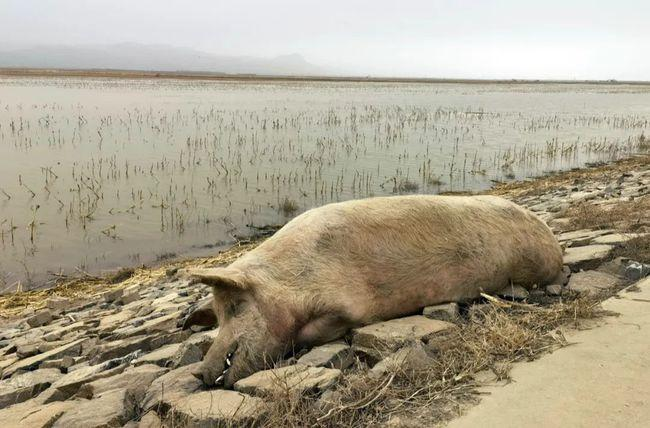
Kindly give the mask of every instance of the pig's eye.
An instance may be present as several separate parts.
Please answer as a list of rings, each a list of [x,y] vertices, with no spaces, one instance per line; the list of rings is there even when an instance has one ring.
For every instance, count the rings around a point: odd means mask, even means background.
[[[248,306],[249,301],[245,299],[244,299],[234,302],[234,303],[232,311],[233,316],[237,316],[245,312]]]
[[[225,306],[226,313],[228,317],[235,317],[242,313],[243,308],[245,305],[245,301],[241,300],[243,301],[238,301],[230,302]]]

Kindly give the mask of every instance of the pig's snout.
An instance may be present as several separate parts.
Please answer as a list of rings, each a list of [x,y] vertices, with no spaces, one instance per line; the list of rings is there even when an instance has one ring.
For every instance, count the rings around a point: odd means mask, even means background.
[[[196,369],[192,371],[192,375],[201,381],[208,386],[218,386],[223,383],[223,379],[225,374],[214,367],[214,365],[203,363]]]
[[[197,368],[192,371],[192,375],[203,382],[207,386],[223,386],[225,377],[232,365],[233,352],[229,352],[225,357],[222,365],[223,369],[220,371],[216,364],[212,363],[209,361],[205,361]]]

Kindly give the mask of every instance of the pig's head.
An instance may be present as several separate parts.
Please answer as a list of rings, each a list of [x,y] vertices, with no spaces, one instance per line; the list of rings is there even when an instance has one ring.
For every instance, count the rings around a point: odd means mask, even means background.
[[[222,385],[226,388],[231,388],[235,382],[262,369],[283,356],[286,351],[290,337],[282,333],[281,320],[276,318],[281,311],[259,301],[251,282],[242,272],[228,268],[209,268],[187,270],[192,282],[205,284],[212,287],[213,295],[212,309],[218,322],[219,332],[198,370],[193,374],[207,385]]]

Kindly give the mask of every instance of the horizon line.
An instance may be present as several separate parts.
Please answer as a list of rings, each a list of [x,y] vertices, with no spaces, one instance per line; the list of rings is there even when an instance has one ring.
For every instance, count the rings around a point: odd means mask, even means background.
[[[94,77],[132,79],[145,79],[150,78],[188,80],[223,80],[234,81],[238,80],[257,81],[310,81],[390,83],[454,83],[477,84],[485,83],[500,84],[587,84],[610,85],[650,85],[650,80],[587,79],[546,79],[524,78],[466,78],[444,77],[414,77],[355,75],[311,75],[235,73],[184,70],[170,71],[102,68],[73,68],[25,67],[0,67],[0,76],[28,77],[32,76],[49,77]]]

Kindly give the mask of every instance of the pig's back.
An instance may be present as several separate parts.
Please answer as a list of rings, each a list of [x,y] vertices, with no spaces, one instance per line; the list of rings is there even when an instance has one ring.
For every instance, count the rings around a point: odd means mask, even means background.
[[[422,305],[477,296],[480,291],[492,292],[512,282],[524,285],[541,284],[551,281],[562,267],[561,249],[548,227],[531,213],[504,199],[490,196],[459,197],[449,196],[401,196],[364,199],[328,205],[311,210],[297,217],[250,254],[250,260],[263,270],[265,266],[273,270],[273,276],[287,284],[315,292],[353,294],[372,303],[376,307],[371,311],[394,315],[395,306]]]

